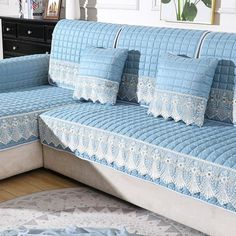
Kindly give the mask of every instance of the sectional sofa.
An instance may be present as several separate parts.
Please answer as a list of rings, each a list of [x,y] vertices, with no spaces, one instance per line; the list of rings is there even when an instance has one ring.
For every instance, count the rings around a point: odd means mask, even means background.
[[[51,55],[36,55],[0,61],[0,179],[41,167],[53,170],[96,188],[211,235],[235,236],[236,231],[236,129],[233,125],[236,121],[235,93],[236,69],[236,34],[166,28],[157,28],[78,21],[62,20],[57,25],[53,34],[52,50]],[[147,103],[151,101],[158,68],[157,63],[160,56],[168,52],[193,58],[217,58],[219,62],[215,74],[207,107],[205,122],[202,128],[147,115]],[[80,55],[82,50],[90,46],[95,47],[128,49],[129,53],[123,73],[116,105],[111,106],[88,102],[79,102],[73,99],[74,84],[79,70]]]

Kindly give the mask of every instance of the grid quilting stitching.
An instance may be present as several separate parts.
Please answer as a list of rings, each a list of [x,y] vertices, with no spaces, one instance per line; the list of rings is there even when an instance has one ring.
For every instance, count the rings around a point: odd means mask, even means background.
[[[85,103],[81,103],[79,106],[73,105],[67,108],[53,110],[46,113],[47,116],[82,124],[88,126],[94,127],[111,132],[120,134],[144,141],[156,145],[189,155],[197,157],[203,160],[207,160],[213,162],[236,169],[236,160],[232,159],[229,161],[231,157],[236,155],[236,147],[231,148],[229,153],[225,153],[225,147],[236,142],[236,129],[230,125],[225,123],[207,120],[204,126],[201,128],[194,126],[187,126],[182,122],[175,123],[174,121],[167,122],[161,118],[157,119],[151,116],[146,116],[147,108],[134,105],[119,103],[115,106],[104,106],[99,104]],[[224,137],[230,137],[226,140]],[[217,151],[212,152],[213,149]]]
[[[206,115],[210,118],[214,120],[218,120],[225,121],[230,123],[235,122],[235,118],[233,116],[233,108],[235,92],[236,74],[236,56],[234,55],[236,50],[236,34],[230,33],[209,33],[206,37],[202,46],[200,57],[214,57],[219,59],[219,63],[214,78],[209,102]]]
[[[74,62],[79,62],[80,58],[81,51],[87,47],[91,46],[92,47],[97,47],[112,48],[114,45],[115,39],[119,30],[121,26],[119,25],[102,23],[98,23],[82,21],[78,21],[62,20],[57,25],[54,31],[53,35],[52,50],[51,54],[52,58],[56,59],[69,61]]]
[[[146,115],[146,109],[142,107],[128,104],[118,104],[115,106],[104,106],[97,104],[95,105],[86,103],[79,106],[72,105],[71,107],[47,112],[40,117],[40,125],[41,141],[45,144],[58,148],[70,151],[80,158],[97,162],[111,167],[135,176],[157,183],[184,194],[201,199],[215,205],[234,211],[236,206],[235,197],[235,183],[236,159],[231,157],[236,155],[236,149],[234,144],[236,139],[235,132],[235,128],[230,125],[221,122],[207,121],[205,126],[200,129],[193,126],[187,126],[182,123],[166,122],[162,119],[156,119]],[[76,138],[80,132],[82,139]],[[71,138],[68,140],[68,134]],[[225,139],[226,135],[229,139]]]
[[[119,36],[117,43],[117,48],[127,48],[130,50],[129,54],[124,71],[126,80],[132,83],[129,90],[125,86],[128,82],[123,83],[123,88],[121,85],[120,92],[120,99],[123,100],[133,100],[131,101],[137,100],[136,91],[137,93],[137,82],[133,81],[135,77],[141,76],[146,77],[156,78],[157,74],[157,65],[159,56],[165,53],[170,52],[176,54],[183,54],[190,57],[194,57],[198,48],[201,38],[205,31],[188,30],[178,29],[159,28],[136,26],[124,26]],[[127,93],[134,93],[131,95]]]
[[[41,86],[33,87],[29,89],[20,90],[12,92],[4,93],[0,93],[0,101],[1,99],[0,107],[0,119],[5,116],[9,116],[41,110],[47,109],[55,106],[64,105],[76,102],[73,99],[73,92],[69,90],[55,87],[48,85]]]

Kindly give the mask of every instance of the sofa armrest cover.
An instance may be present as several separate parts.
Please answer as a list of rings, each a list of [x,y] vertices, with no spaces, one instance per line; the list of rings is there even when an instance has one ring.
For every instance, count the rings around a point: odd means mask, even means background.
[[[48,54],[40,54],[38,55],[33,55],[7,59],[0,61],[0,93],[9,91],[17,89],[32,87],[41,85],[48,84],[48,80],[49,56]]]

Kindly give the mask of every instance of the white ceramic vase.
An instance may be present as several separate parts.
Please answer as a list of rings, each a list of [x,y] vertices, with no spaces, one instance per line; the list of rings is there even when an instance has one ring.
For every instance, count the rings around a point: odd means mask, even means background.
[[[78,0],[66,0],[65,13],[66,20],[67,19],[80,19],[80,1]]]

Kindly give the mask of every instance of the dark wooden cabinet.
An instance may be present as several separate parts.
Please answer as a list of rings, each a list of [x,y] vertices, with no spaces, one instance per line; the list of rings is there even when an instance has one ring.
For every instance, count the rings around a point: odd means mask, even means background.
[[[36,54],[45,53],[50,53],[51,47],[52,34],[57,21],[46,20],[26,19],[22,19],[11,17],[0,17],[2,21],[2,26],[3,48],[3,57],[7,58],[19,56]]]

